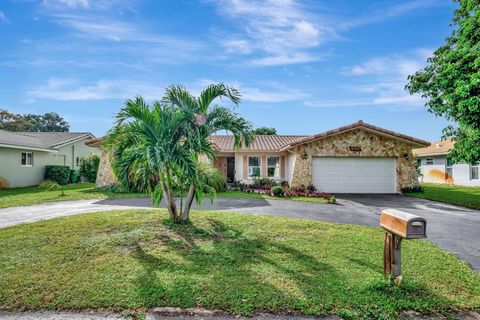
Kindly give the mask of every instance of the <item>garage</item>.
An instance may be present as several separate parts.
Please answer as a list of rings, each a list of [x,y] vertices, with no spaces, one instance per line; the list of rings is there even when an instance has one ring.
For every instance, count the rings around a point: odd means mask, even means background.
[[[396,158],[376,157],[312,157],[312,184],[320,191],[331,193],[397,193],[396,182]]]

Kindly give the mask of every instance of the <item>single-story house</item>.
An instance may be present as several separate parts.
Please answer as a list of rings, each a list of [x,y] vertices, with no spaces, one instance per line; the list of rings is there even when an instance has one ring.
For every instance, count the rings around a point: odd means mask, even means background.
[[[251,181],[255,177],[267,177],[278,180],[287,180],[292,186],[313,184],[318,190],[333,193],[400,193],[403,188],[413,186],[418,184],[412,149],[429,145],[428,142],[358,121],[352,124],[311,136],[303,135],[296,136],[288,135],[263,135],[255,136],[252,146],[233,149],[234,136],[224,135],[212,135],[210,140],[217,152],[214,162],[215,167],[230,181]],[[98,187],[105,186],[115,183],[115,178],[109,167],[107,154],[103,154],[97,179]],[[101,139],[88,142],[93,146],[101,146]]]
[[[415,149],[413,151],[417,166],[421,173],[419,178],[420,182],[447,184],[470,186],[480,186],[479,171],[479,164],[473,166],[463,163],[453,164],[448,157],[448,152],[453,146],[453,141],[449,138],[448,140],[433,142],[427,147]]]
[[[85,145],[86,140],[95,138],[91,133],[85,132],[79,132],[75,133],[67,132],[13,132],[0,130],[0,188],[6,188],[21,187],[37,185],[44,179],[45,165],[66,165],[73,169],[78,169],[80,164],[80,159],[94,153],[99,154],[99,150]]]

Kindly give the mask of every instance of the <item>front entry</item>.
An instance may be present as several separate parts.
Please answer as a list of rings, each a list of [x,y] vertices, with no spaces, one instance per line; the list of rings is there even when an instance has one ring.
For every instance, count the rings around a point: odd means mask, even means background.
[[[233,157],[227,157],[227,182],[229,183],[233,183],[235,180],[235,158]]]

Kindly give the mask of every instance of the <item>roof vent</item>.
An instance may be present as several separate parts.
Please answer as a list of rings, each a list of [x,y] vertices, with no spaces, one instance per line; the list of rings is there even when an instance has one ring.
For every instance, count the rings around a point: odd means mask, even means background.
[[[438,148],[442,147],[442,144],[441,143],[437,143],[436,146]]]

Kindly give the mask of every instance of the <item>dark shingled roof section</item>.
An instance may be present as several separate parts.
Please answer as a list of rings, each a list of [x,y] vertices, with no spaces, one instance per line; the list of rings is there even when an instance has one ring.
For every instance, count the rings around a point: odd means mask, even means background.
[[[238,150],[241,151],[280,151],[281,148],[290,143],[297,140],[304,138],[308,136],[286,135],[256,135],[251,146],[249,147],[243,147]],[[234,137],[231,135],[213,135],[209,137],[209,141],[213,143],[217,147],[219,151],[226,152],[231,152],[235,151],[234,146]]]
[[[85,132],[77,132],[73,133],[65,132],[13,132],[0,130],[0,145],[20,146],[20,147],[44,149],[55,150],[56,147],[88,137],[94,137],[91,133]]]

